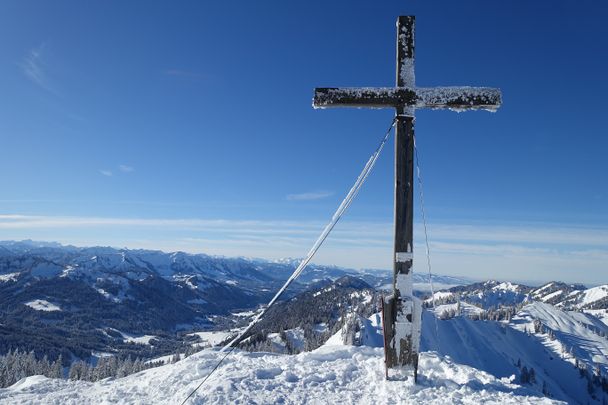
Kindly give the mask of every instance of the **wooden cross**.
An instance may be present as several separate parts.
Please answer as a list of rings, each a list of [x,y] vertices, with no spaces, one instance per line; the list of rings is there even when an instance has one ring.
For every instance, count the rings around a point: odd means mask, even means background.
[[[402,376],[404,371],[412,370],[416,381],[421,325],[421,309],[419,301],[413,298],[412,268],[413,260],[413,191],[414,151],[414,111],[419,108],[446,109],[460,111],[480,109],[494,111],[501,105],[501,93],[499,89],[472,87],[447,87],[421,88],[415,86],[414,51],[415,18],[411,16],[399,16],[397,23],[397,62],[396,87],[384,88],[316,88],[313,103],[314,108],[345,107],[394,108],[396,112],[395,155],[394,262],[393,294],[383,300],[383,319],[386,374],[389,379],[389,368],[395,376]]]

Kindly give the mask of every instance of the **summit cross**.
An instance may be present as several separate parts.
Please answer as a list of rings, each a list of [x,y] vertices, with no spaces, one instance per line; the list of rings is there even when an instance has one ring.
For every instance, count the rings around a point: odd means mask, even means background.
[[[394,219],[393,294],[383,299],[383,323],[386,375],[388,379],[390,369],[396,378],[407,374],[407,370],[413,370],[414,381],[417,379],[418,358],[421,328],[421,307],[419,301],[414,298],[412,276],[413,254],[413,226],[414,116],[415,110],[420,108],[447,109],[458,111],[481,110],[495,111],[501,104],[501,93],[499,89],[480,87],[435,87],[431,88],[415,87],[414,50],[415,16],[399,16],[397,23],[397,56],[396,87],[332,88],[316,88],[313,103],[314,108],[346,107],[394,108],[396,113],[395,122],[395,170]]]

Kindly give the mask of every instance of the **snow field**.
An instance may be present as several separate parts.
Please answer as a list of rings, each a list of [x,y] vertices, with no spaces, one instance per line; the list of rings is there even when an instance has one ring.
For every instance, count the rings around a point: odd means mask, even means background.
[[[293,356],[258,353],[236,352],[227,358],[221,367],[194,396],[191,404],[241,404],[245,403],[324,404],[332,403],[417,404],[554,404],[559,402],[537,396],[534,392],[470,367],[457,364],[432,352],[422,353],[420,361],[420,382],[415,387],[411,381],[385,381],[382,348],[342,346],[325,346],[313,351]],[[41,403],[50,404],[127,404],[178,403],[188,395],[215,364],[221,354],[213,350],[204,350],[177,363],[147,370],[121,379],[109,379],[94,383],[47,379],[39,376],[29,377],[7,389],[0,390],[0,401],[15,404]]]
[[[15,281],[17,280],[20,274],[19,272],[14,272],[12,273],[4,274],[0,275],[0,282],[4,282]]]
[[[563,351],[562,346],[574,347],[574,354],[578,360],[589,365],[596,364],[606,367],[608,363],[608,341],[596,333],[608,329],[602,322],[583,313],[562,311],[551,305],[536,302],[526,306],[515,315],[510,322],[476,321],[463,317],[436,321],[431,311],[424,311],[418,386],[410,381],[385,381],[380,317],[377,313],[367,319],[358,317],[360,328],[357,332],[363,347],[344,346],[341,331],[335,334],[325,345],[314,351],[291,355],[234,351],[195,396],[191,404],[262,404],[273,403],[296,404],[358,403],[367,404],[541,404],[564,403],[542,396],[541,389],[568,403],[582,403],[601,404],[601,398],[593,400],[588,394],[586,382],[573,365],[572,355]],[[0,389],[0,403],[101,404],[120,403],[135,404],[179,403],[200,383],[222,355],[214,349],[208,349],[175,363],[148,370],[120,379],[109,379],[95,383],[49,379],[38,376],[27,378],[6,389]],[[523,386],[517,385],[520,373],[519,363],[536,372],[536,382]],[[533,332],[534,320],[539,320],[555,334]],[[296,337],[298,329],[289,330]]]
[[[204,332],[198,332],[190,333],[189,336],[195,335],[200,337],[201,341],[202,342],[194,343],[194,346],[199,347],[207,347],[211,346],[212,347],[218,345],[225,340],[231,335],[234,334],[230,331],[206,331]]]
[[[41,299],[37,299],[37,300],[30,301],[24,304],[25,305],[35,310],[42,311],[50,312],[57,311],[61,311],[61,308],[57,305]]]

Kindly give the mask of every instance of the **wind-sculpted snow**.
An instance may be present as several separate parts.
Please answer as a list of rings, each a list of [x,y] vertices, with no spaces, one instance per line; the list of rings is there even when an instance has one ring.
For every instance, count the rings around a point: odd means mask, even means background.
[[[608,308],[608,285],[603,285],[580,291],[574,291],[567,295],[562,304],[564,306],[569,307],[580,308],[595,309]]]
[[[602,323],[581,313],[566,312],[547,304],[531,303],[518,312],[511,322],[475,321],[464,316],[457,316],[448,320],[436,320],[431,311],[423,312],[422,352],[433,352],[456,363],[489,373],[494,377],[520,383],[525,366],[527,373],[534,373],[534,378],[525,384],[530,389],[570,403],[601,404],[603,398],[608,398],[600,386],[592,386],[594,400],[589,391],[588,379],[575,367],[576,363],[589,370],[599,366],[602,375],[608,374],[608,340],[595,333],[608,330],[601,328]],[[363,344],[382,348],[382,339],[369,339],[365,336],[379,336],[381,331],[380,317],[376,314],[370,317],[368,322],[362,322],[357,330]],[[327,341],[328,346],[345,344],[345,327]],[[535,333],[533,325],[535,320],[553,329],[554,337],[546,331]],[[564,346],[573,348],[573,353],[563,351]]]
[[[437,328],[431,312],[425,312],[423,319],[423,338],[421,344],[423,350],[435,350],[457,362],[488,372],[497,377],[506,377],[513,375],[520,379],[523,367],[535,370],[536,383],[531,386],[550,393],[552,397],[561,399],[570,403],[603,403],[591,400],[587,382],[575,366],[577,361],[589,370],[599,364],[604,376],[608,371],[608,340],[594,332],[589,326],[597,327],[596,332],[607,331],[604,324],[604,329],[600,329],[602,323],[581,313],[566,312],[547,304],[533,303],[526,306],[514,316],[511,322],[474,321],[463,317],[458,317],[445,321],[438,321]],[[534,320],[543,326],[544,331],[534,332]],[[596,388],[599,399],[603,394],[600,388]]]
[[[269,404],[273,403],[296,404],[396,404],[552,404],[560,402],[541,397],[533,391],[467,366],[458,364],[433,352],[421,353],[419,383],[415,387],[411,381],[384,381],[383,349],[370,347],[326,346],[313,351],[293,356],[258,353],[237,352],[227,358],[222,366],[195,395],[190,404],[222,404],[234,403]],[[216,351],[206,350],[177,363],[149,370],[120,379],[110,379],[95,383],[53,380],[38,376],[25,379],[11,387],[0,391],[0,401],[15,404],[46,403],[59,404],[173,404],[182,401],[215,364],[221,354]]]
[[[551,305],[540,303],[534,303],[523,308],[511,322],[514,327],[520,330],[533,328],[533,321],[538,320],[545,332],[540,337],[545,345],[553,350],[555,354],[572,363],[576,360],[580,363],[586,365],[588,369],[599,368],[603,375],[608,374],[608,326],[592,315],[578,312],[562,311]]]

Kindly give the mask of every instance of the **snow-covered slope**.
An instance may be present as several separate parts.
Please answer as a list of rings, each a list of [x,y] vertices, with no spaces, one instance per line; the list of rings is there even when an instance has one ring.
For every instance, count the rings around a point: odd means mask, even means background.
[[[270,404],[274,403],[297,404],[333,404],[337,403],[356,404],[482,404],[551,404],[559,402],[544,398],[532,390],[514,384],[507,379],[498,379],[484,372],[462,365],[434,353],[422,353],[420,361],[419,385],[414,386],[411,381],[385,381],[382,348],[339,346],[325,346],[313,351],[293,356],[239,352],[229,356],[221,367],[193,397],[191,404],[224,404],[233,403]],[[216,351],[206,350],[176,363],[145,371],[120,379],[111,379],[94,383],[53,380],[38,376],[26,378],[8,389],[0,390],[0,402],[15,404],[48,403],[61,404],[176,404],[181,402],[199,383],[217,362],[221,354]]]
[[[534,303],[523,308],[510,322],[473,321],[464,317],[458,317],[445,321],[438,321],[437,326],[429,312],[425,312],[421,346],[424,350],[435,350],[444,355],[450,356],[454,361],[488,372],[497,377],[520,376],[523,367],[535,369],[536,383],[531,386],[538,390],[550,393],[552,397],[561,399],[571,403],[587,403],[590,399],[586,379],[582,378],[578,369],[574,367],[575,356],[591,370],[594,364],[601,360],[605,367],[608,354],[608,340],[592,333],[578,323],[575,315],[585,315],[565,312],[546,304]],[[553,328],[556,337],[553,341],[548,333],[534,333],[534,319]],[[567,347],[575,347],[573,355],[562,351],[562,344]],[[603,367],[604,376],[608,369]]]
[[[608,326],[589,315],[578,312],[567,312],[548,304],[533,302],[516,313],[509,322],[475,321],[464,316],[457,316],[448,320],[437,320],[431,311],[424,312],[418,385],[414,386],[411,381],[385,381],[380,317],[377,313],[367,319],[359,317],[356,339],[340,331],[319,349],[291,356],[282,354],[234,352],[195,396],[193,403],[219,404],[228,403],[407,403],[466,404],[489,403],[499,404],[558,403],[602,404],[602,400],[608,398],[599,386],[591,384],[581,370],[597,368],[602,375],[608,373],[608,340],[601,335],[608,332]],[[9,388],[0,391],[0,402],[78,404],[119,402],[136,404],[179,403],[200,381],[218,361],[221,353],[208,349],[176,363],[148,370],[120,379],[110,379],[95,383],[47,379],[43,377],[29,377]],[[358,347],[344,345],[344,340],[357,341]],[[529,380],[522,380],[525,372]]]
[[[565,283],[552,281],[541,286],[531,291],[529,296],[534,300],[551,304],[558,304],[573,292],[583,290],[587,287],[576,284],[567,284]]]
[[[595,309],[608,308],[608,284],[607,284],[580,291],[574,291],[568,294],[559,305],[565,307],[583,309]]]
[[[588,379],[583,377],[582,368],[586,369],[590,377],[596,368],[605,376],[608,372],[608,340],[599,334],[608,332],[608,328],[594,317],[578,312],[566,312],[547,304],[535,302],[525,306],[509,322],[475,321],[464,316],[457,316],[448,320],[436,319],[431,311],[424,311],[421,350],[435,353],[452,361],[486,372],[496,377],[521,382],[524,366],[528,372],[534,370],[534,379],[525,385],[533,390],[570,403],[602,404],[602,399],[608,397],[599,386],[593,386],[590,394]],[[358,332],[364,344],[379,347],[383,345],[380,330],[381,326],[379,314],[375,314],[366,322],[361,322]],[[346,334],[343,329],[331,337],[325,345],[344,345]],[[542,325],[536,333],[534,323]]]
[[[439,291],[435,293],[436,304],[454,303],[458,300],[464,301],[484,309],[516,305],[528,300],[528,292],[532,289],[524,285],[507,282],[502,282],[492,280],[484,282],[476,283],[451,288],[447,291]]]
[[[535,288],[520,284],[492,280],[488,281],[457,286],[444,291],[437,291],[434,296],[437,304],[452,303],[461,300],[485,309],[496,308],[503,306],[513,306],[523,303],[535,301],[551,304],[567,310],[580,309],[608,309],[608,284],[589,288],[579,284],[569,284],[554,281]]]
[[[512,320],[510,324],[515,329],[532,333],[548,348],[557,356],[573,365],[576,363],[575,358],[580,364],[585,364],[589,371],[598,367],[604,376],[608,373],[608,327],[596,317],[585,313],[572,311],[563,311],[551,305],[540,303],[534,303],[523,308]],[[534,325],[535,320],[540,327]]]

